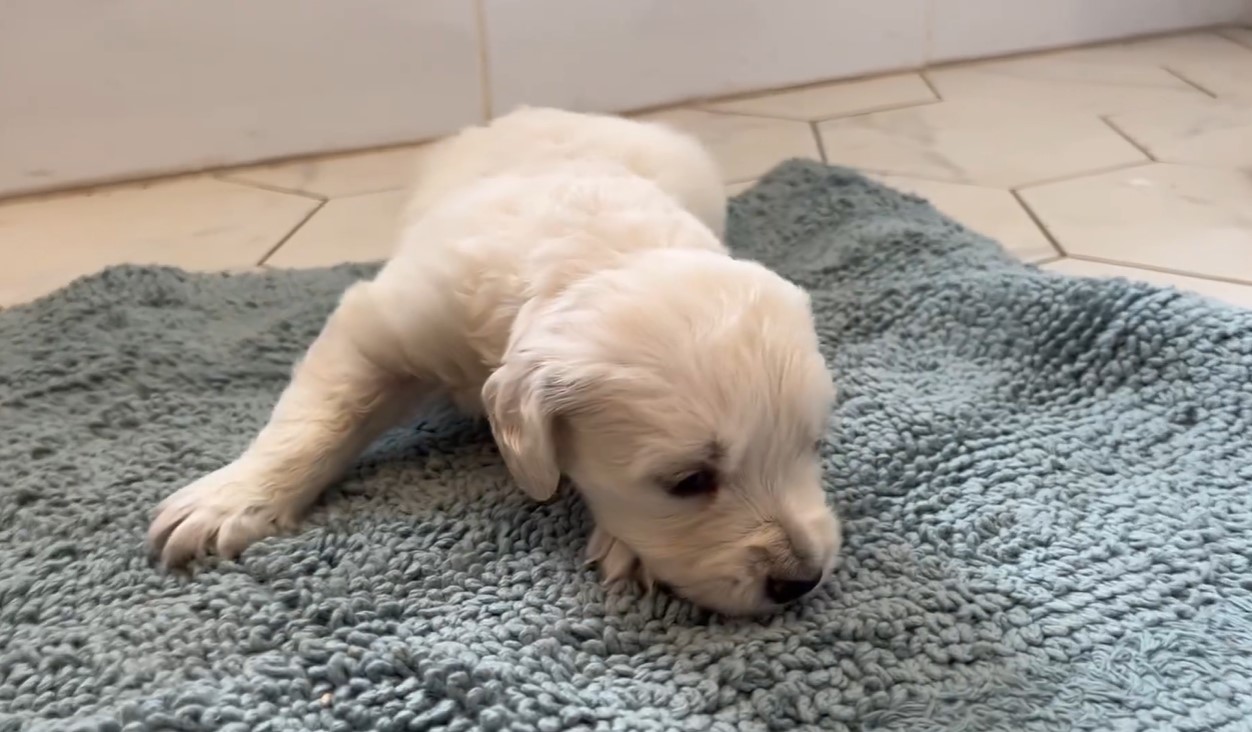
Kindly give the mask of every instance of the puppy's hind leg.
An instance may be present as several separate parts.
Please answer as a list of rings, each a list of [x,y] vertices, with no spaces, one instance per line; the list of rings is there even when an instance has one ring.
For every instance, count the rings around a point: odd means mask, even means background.
[[[255,541],[292,526],[302,514],[376,437],[412,413],[431,387],[404,370],[398,355],[400,346],[390,338],[371,297],[371,283],[359,283],[350,288],[294,372],[264,428],[238,459],[175,492],[158,506],[148,534],[150,548],[166,566],[176,566],[212,550],[225,557],[234,557]]]

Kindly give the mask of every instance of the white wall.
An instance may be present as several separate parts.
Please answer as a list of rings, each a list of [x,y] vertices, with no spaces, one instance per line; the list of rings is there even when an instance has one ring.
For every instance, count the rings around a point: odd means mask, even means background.
[[[83,182],[224,165],[311,152],[386,144],[434,136],[482,118],[483,99],[475,18],[470,0],[4,0],[0,5],[0,193]]]
[[[484,0],[493,109],[500,112],[523,102],[600,110],[634,109],[687,99],[923,65],[925,60],[926,0]]]
[[[433,137],[524,102],[619,112],[708,96],[913,67],[935,62],[1223,23],[1252,15],[1252,0],[4,0],[0,5],[0,195]]]

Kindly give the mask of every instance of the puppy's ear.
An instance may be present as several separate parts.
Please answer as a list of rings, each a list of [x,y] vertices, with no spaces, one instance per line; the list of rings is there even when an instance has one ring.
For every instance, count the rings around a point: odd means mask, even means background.
[[[529,496],[538,501],[548,501],[556,492],[560,478],[554,431],[554,426],[559,404],[568,397],[570,385],[556,383],[551,370],[529,358],[513,353],[485,382],[482,392],[483,403],[498,447],[512,476]]]

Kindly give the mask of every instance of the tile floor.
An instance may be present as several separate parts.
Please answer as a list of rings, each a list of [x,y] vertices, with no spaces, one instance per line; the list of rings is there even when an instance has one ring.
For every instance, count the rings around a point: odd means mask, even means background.
[[[693,104],[646,115],[687,129],[702,138],[721,161],[729,191],[738,192],[783,158],[806,157],[853,166],[892,186],[920,194],[963,223],[997,239],[1025,260],[1075,276],[1126,277],[1177,286],[1252,308],[1252,29],[1234,28],[987,61]],[[160,263],[205,270],[263,267],[306,267],[386,257],[391,245],[392,224],[422,144],[0,202],[0,307],[32,299],[113,262]]]

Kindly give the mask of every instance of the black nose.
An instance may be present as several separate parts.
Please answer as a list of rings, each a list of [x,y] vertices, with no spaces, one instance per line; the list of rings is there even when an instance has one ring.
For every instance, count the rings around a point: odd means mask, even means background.
[[[767,597],[772,601],[779,604],[784,604],[797,600],[810,592],[820,584],[822,576],[818,575],[807,579],[795,579],[767,578],[765,588]]]

